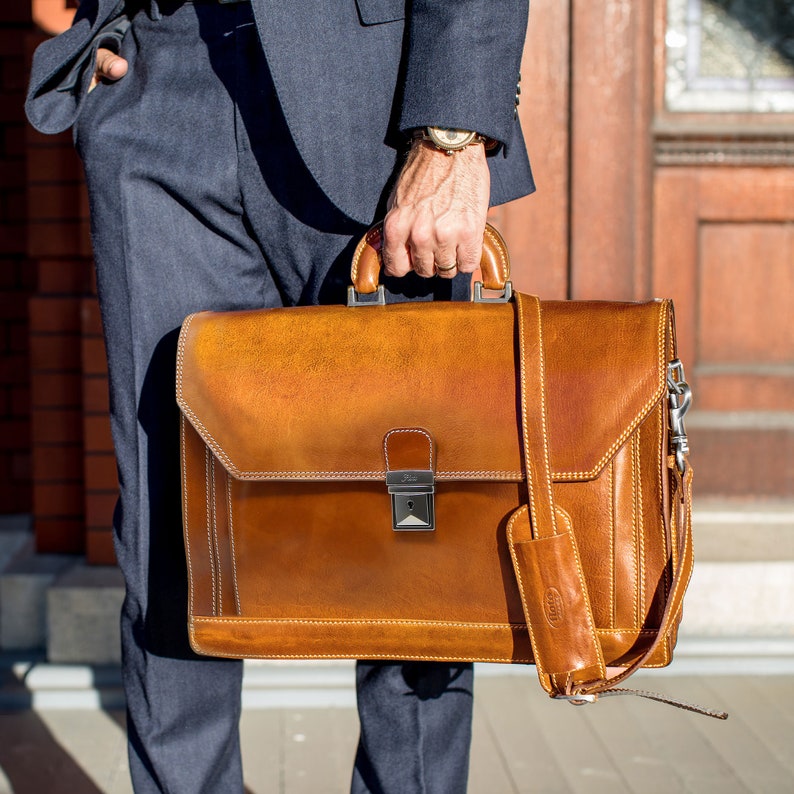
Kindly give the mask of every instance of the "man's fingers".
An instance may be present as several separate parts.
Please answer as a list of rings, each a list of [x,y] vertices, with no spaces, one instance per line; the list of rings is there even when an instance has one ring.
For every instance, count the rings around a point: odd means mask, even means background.
[[[432,255],[411,252],[411,261],[413,266],[413,270],[421,277],[426,278],[430,278],[436,275],[435,262]]]
[[[435,254],[437,246],[432,226],[425,220],[415,220],[411,227],[408,244],[412,267],[419,276],[429,278],[435,275]]]
[[[477,224],[466,224],[462,227],[452,227],[442,224],[433,228],[421,223],[405,230],[388,215],[384,227],[384,239],[382,251],[384,270],[387,275],[401,277],[413,270],[421,277],[429,278],[436,275],[442,278],[452,278],[460,272],[469,273],[479,268],[482,249],[482,231]]]
[[[395,223],[394,217],[387,214],[383,224],[383,234],[381,256],[385,273],[390,276],[401,277],[407,274],[411,269],[411,262],[408,250],[406,232],[399,224]]]
[[[469,236],[457,246],[457,256],[458,270],[463,273],[469,273],[473,272],[480,266],[482,254],[484,228],[480,231],[476,232],[474,236]]]
[[[390,276],[401,277],[407,274],[411,269],[411,262],[406,245],[391,245],[387,248],[385,245],[381,253],[385,273]]]
[[[95,73],[90,83],[88,91],[90,91],[97,85],[100,80],[104,80],[115,81],[125,76],[128,70],[128,62],[117,54],[112,51],[105,48],[99,48],[97,51]]]
[[[456,248],[454,244],[445,243],[437,245],[434,254],[434,269],[436,274],[442,278],[453,278],[458,273],[458,265]]]
[[[436,247],[431,228],[426,224],[416,224],[412,212],[401,219],[394,214],[387,214],[383,228],[383,244],[381,253],[385,274],[401,278],[413,269],[419,276],[428,278],[435,275],[435,263],[434,252]]]
[[[99,48],[97,52],[96,67],[96,71],[99,77],[115,81],[126,75],[128,68],[128,64],[126,60],[112,51],[105,48]]]

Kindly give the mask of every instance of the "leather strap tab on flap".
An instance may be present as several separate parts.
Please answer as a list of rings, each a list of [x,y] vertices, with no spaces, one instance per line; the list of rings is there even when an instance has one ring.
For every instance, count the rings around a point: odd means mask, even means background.
[[[384,437],[383,445],[386,471],[415,470],[423,470],[435,472],[436,468],[433,440],[429,432],[421,428],[396,428],[389,431]]]
[[[563,676],[567,686],[575,686],[603,678],[606,672],[600,646],[595,634],[594,624],[573,535],[569,532],[537,539],[526,536],[527,508],[523,506],[513,514],[508,524],[507,535],[539,675],[548,692],[558,688],[545,678]]]

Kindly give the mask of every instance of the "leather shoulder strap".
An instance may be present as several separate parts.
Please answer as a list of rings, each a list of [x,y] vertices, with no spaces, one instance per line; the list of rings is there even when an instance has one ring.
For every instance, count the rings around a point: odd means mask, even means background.
[[[508,539],[541,686],[552,696],[601,680],[606,674],[601,646],[598,640],[575,539],[569,528],[558,527],[551,481],[544,357],[540,301],[537,297],[515,294],[520,358],[520,398],[523,444],[529,506],[519,508],[508,521]]]
[[[508,540],[541,687],[553,697],[567,699],[578,704],[595,701],[599,696],[634,694],[720,719],[727,719],[727,714],[640,690],[621,689],[616,687],[644,664],[669,634],[678,619],[692,566],[691,513],[691,468],[687,465],[682,474],[671,457],[670,464],[673,473],[672,514],[675,566],[668,598],[655,641],[636,661],[613,676],[608,676],[600,643],[595,630],[590,601],[572,528],[560,526],[555,511],[549,461],[548,411],[546,398],[541,305],[538,298],[516,293],[515,300],[518,328],[522,430],[529,505],[517,509],[508,522]]]

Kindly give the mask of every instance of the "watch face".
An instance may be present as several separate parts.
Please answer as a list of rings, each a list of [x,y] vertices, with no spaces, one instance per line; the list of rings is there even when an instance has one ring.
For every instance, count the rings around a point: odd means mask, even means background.
[[[434,127],[428,127],[427,131],[430,138],[437,147],[444,149],[457,149],[465,147],[474,140],[476,133],[468,130]]]

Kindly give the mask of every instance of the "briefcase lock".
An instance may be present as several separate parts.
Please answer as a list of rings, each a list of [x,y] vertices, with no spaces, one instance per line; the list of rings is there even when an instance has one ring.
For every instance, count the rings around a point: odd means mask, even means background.
[[[434,475],[432,471],[424,470],[399,470],[387,472],[386,481],[392,504],[392,523],[394,531],[434,531]]]

